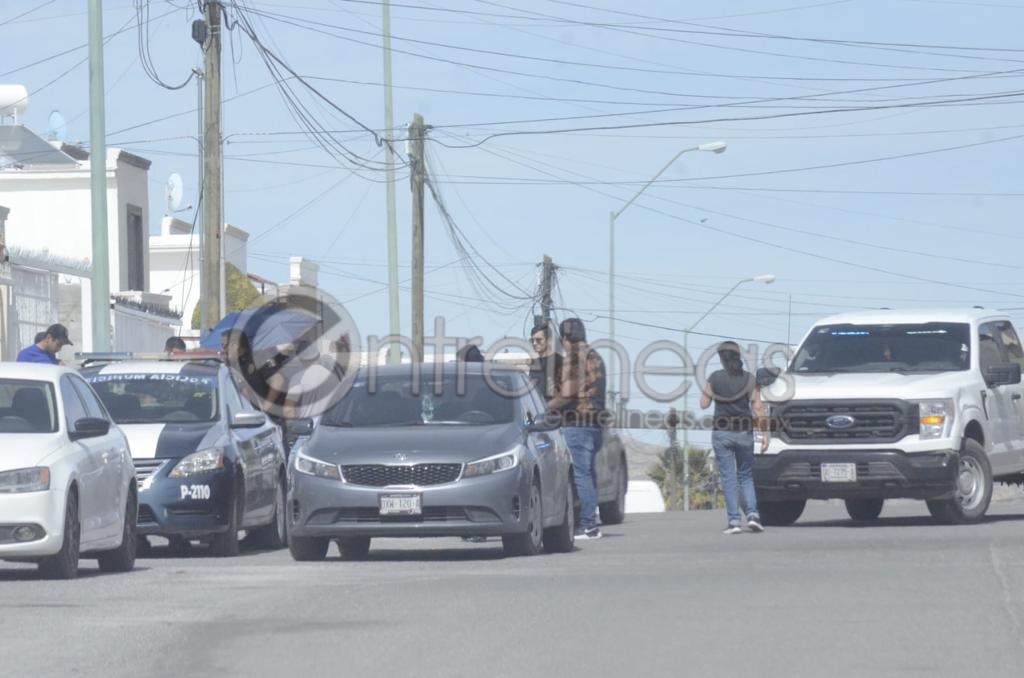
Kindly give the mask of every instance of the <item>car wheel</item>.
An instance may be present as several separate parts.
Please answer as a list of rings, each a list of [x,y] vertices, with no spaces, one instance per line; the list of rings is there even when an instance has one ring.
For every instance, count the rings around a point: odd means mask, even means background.
[[[270,523],[255,531],[254,540],[258,548],[270,550],[277,550],[283,548],[287,545],[287,522],[284,485],[285,481],[283,475],[279,477],[275,493],[274,514]]]
[[[574,501],[572,487],[573,480],[570,478],[568,487],[566,489],[566,503],[562,524],[544,530],[543,539],[544,550],[549,553],[565,553],[574,551],[575,532]]]
[[[536,478],[531,485],[528,504],[525,508],[525,523],[527,528],[525,533],[501,537],[506,555],[519,556],[530,556],[540,554],[543,549],[543,522],[540,487]]]
[[[602,524],[620,524],[624,521],[625,515],[625,499],[628,483],[628,479],[624,461],[620,462],[619,479],[617,483],[617,489],[615,499],[599,505],[599,512]]]
[[[763,525],[770,526],[789,526],[796,522],[803,512],[806,505],[806,499],[790,500],[758,502],[758,510]]]
[[[100,570],[104,572],[130,572],[134,567],[137,550],[136,530],[138,506],[135,488],[130,488],[126,505],[122,539],[121,545],[116,549],[100,553],[98,557],[98,565]]]
[[[943,524],[967,524],[979,522],[983,519],[991,500],[993,481],[991,467],[983,446],[975,440],[967,439],[960,451],[955,495],[947,499],[926,501],[929,511],[936,521]]]
[[[884,499],[847,499],[845,503],[848,514],[852,520],[866,522],[875,520],[880,516],[884,503]]]
[[[326,538],[312,537],[298,537],[294,535],[289,535],[288,543],[290,552],[294,560],[302,562],[315,561],[323,561],[326,556],[330,541]]]
[[[370,549],[371,541],[371,537],[350,537],[346,538],[338,538],[337,542],[342,560],[359,560],[365,558],[368,554]]]
[[[75,490],[71,490],[68,495],[65,514],[64,528],[64,536],[61,549],[57,554],[45,558],[39,562],[39,571],[42,576],[48,579],[72,579],[77,577],[80,545],[80,527],[78,503],[78,497]]]
[[[235,495],[232,499],[227,528],[224,532],[214,535],[210,546],[212,554],[216,557],[232,557],[238,555],[239,551],[238,527],[240,514],[239,506],[242,500],[244,491],[241,485],[236,482],[235,489]]]

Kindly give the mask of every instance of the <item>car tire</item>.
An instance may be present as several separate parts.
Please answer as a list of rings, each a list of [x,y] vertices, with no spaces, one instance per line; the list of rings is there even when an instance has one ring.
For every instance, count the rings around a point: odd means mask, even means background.
[[[118,548],[98,554],[98,567],[103,572],[128,572],[133,571],[137,553],[136,527],[137,521],[138,503],[135,488],[131,487],[128,492],[123,529],[122,542]]]
[[[278,550],[284,548],[287,544],[287,522],[285,496],[285,481],[282,473],[279,478],[277,487],[275,491],[275,511],[270,523],[256,530],[253,536],[253,540],[257,548],[269,550]]]
[[[299,537],[290,534],[288,542],[290,553],[295,561],[302,562],[322,561],[326,558],[329,542],[328,538],[312,537]]]
[[[628,485],[628,479],[624,460],[620,461],[619,472],[619,479],[617,484],[616,497],[612,500],[599,505],[599,513],[602,524],[610,525],[623,523],[625,518],[625,497]]]
[[[46,579],[73,579],[77,577],[78,571],[80,544],[80,528],[78,494],[73,488],[68,495],[65,513],[64,528],[64,536],[61,549],[58,553],[43,559],[39,562],[39,572]]]
[[[926,501],[928,510],[936,521],[941,524],[968,524],[980,522],[984,517],[990,503],[993,489],[993,478],[990,463],[982,445],[973,439],[966,439],[959,456],[955,495],[946,499]]]
[[[525,508],[525,521],[527,529],[523,534],[507,535],[502,537],[503,548],[507,556],[532,556],[543,552],[543,520],[540,487],[539,483],[535,478],[531,485],[528,504]]]
[[[877,520],[881,513],[884,503],[884,499],[847,499],[845,502],[846,509],[849,516],[852,520],[864,522],[868,522]]]
[[[342,560],[360,560],[366,558],[370,549],[371,541],[371,537],[349,537],[336,539]]]
[[[225,531],[214,535],[210,545],[212,555],[216,557],[230,557],[237,556],[239,552],[238,526],[241,512],[240,505],[244,496],[244,489],[240,483],[235,483],[235,495],[232,499],[230,512],[227,527]]]
[[[572,552],[575,547],[575,531],[574,500],[572,488],[573,482],[571,476],[566,491],[566,503],[563,521],[560,525],[544,529],[543,542],[544,550],[548,553],[565,553]]]
[[[762,524],[766,526],[790,526],[798,520],[806,506],[806,499],[793,500],[771,501],[758,502],[758,509]]]

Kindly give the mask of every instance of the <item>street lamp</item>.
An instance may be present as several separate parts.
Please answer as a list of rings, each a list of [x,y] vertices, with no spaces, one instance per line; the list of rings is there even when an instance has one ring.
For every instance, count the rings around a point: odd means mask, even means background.
[[[612,386],[616,374],[615,369],[616,352],[614,348],[615,338],[615,305],[614,301],[615,293],[615,223],[617,218],[647,190],[679,157],[688,152],[698,151],[722,154],[727,148],[727,143],[719,141],[705,143],[694,147],[682,149],[667,163],[627,202],[617,211],[610,212],[609,229],[609,322],[608,334],[612,349],[609,358],[608,380],[609,388],[609,395],[617,395]],[[615,405],[613,396],[610,406],[614,409]]]
[[[773,274],[762,274],[739,280],[724,294],[701,316],[684,331],[684,341],[683,345],[684,353],[688,353],[688,336],[697,326],[740,286],[746,283],[754,282],[764,284],[772,284],[777,277]],[[683,463],[684,485],[684,511],[690,511],[690,490],[688,440],[689,427],[686,423],[686,414],[688,410],[688,401],[689,387],[683,393]]]

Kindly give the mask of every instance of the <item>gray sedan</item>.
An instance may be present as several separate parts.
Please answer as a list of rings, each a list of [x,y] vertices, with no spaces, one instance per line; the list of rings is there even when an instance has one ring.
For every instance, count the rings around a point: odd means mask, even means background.
[[[522,371],[487,363],[451,363],[443,365],[424,365],[419,376],[407,365],[364,367],[348,394],[323,416],[313,435],[301,438],[292,451],[289,467],[289,546],[295,560],[323,560],[331,539],[337,540],[343,559],[365,557],[373,537],[412,537],[500,536],[507,554],[518,555],[573,551],[575,511],[571,459],[557,424],[544,420],[545,406]]]

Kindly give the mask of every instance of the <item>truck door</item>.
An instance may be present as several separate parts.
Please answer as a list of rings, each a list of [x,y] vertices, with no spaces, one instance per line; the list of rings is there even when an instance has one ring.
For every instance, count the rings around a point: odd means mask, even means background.
[[[1013,415],[1009,423],[1011,439],[1010,444],[1016,471],[1024,470],[1024,382],[1005,386],[1004,389],[1009,392],[1013,407],[1012,411]],[[996,338],[1002,347],[1007,362],[1019,364],[1024,371],[1024,348],[1015,329],[1010,321],[1002,321],[997,325]]]
[[[988,434],[991,439],[988,452],[993,474],[998,475],[1009,472],[1016,466],[1014,454],[1016,432],[1017,406],[1011,386],[1001,385],[986,388],[982,395],[988,420]],[[991,322],[980,325],[978,339],[979,367],[983,375],[988,367],[1008,362],[999,335],[1000,322]]]

